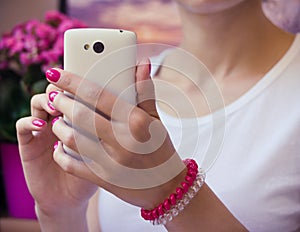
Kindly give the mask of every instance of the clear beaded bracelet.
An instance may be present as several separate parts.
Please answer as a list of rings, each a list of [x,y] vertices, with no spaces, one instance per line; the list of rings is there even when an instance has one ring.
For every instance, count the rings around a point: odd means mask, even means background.
[[[205,172],[201,168],[198,172],[198,166],[194,160],[190,159],[187,159],[183,161],[187,167],[187,173],[185,177],[185,181],[182,182],[180,187],[176,188],[175,192],[173,193],[158,206],[151,210],[141,209],[141,215],[145,220],[149,220],[154,225],[165,225],[169,222],[181,212],[190,202],[201,188],[205,180]]]

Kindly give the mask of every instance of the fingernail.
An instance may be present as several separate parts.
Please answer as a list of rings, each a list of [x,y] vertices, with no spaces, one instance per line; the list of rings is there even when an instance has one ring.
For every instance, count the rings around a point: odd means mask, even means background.
[[[46,71],[46,78],[52,82],[57,82],[60,78],[60,72],[54,69],[50,69]]]
[[[50,101],[49,101],[47,105],[48,105],[48,107],[52,110],[56,110],[54,106],[52,105]]]
[[[35,126],[39,127],[43,127],[46,123],[44,120],[38,119],[36,119],[32,121],[32,124]]]
[[[58,91],[51,91],[49,94],[49,98],[50,102],[53,102],[55,97],[58,93]]]
[[[142,59],[140,63],[140,65],[147,65],[148,67],[149,73],[151,73],[151,64],[150,60],[145,58],[146,59]]]
[[[56,150],[58,146],[58,141],[56,141],[53,146],[54,150]]]
[[[52,125],[58,120],[62,117],[55,117],[52,121]]]

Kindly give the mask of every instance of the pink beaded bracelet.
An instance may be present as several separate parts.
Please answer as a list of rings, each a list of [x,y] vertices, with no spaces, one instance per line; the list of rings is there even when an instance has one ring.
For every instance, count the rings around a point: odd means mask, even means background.
[[[180,187],[177,187],[174,193],[173,193],[158,206],[151,210],[141,209],[141,216],[146,220],[151,221],[153,225],[164,225],[169,222],[181,212],[188,205],[191,200],[195,196],[202,186],[204,182],[205,178],[205,174],[201,169],[198,173],[198,165],[193,159],[187,159],[183,161],[187,168],[187,173],[185,177],[185,181],[182,182]]]

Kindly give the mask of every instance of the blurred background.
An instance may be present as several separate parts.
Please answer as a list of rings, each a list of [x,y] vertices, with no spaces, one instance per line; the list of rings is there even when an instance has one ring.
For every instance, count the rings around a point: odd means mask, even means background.
[[[30,19],[34,19],[43,20],[45,12],[53,9],[58,10],[72,17],[80,20],[90,27],[118,28],[132,30],[137,33],[139,43],[151,42],[175,45],[179,42],[181,33],[180,26],[180,20],[177,14],[176,8],[171,0],[77,0],[0,0],[0,33],[1,35],[12,29],[16,25]],[[295,33],[300,32],[300,0],[263,0],[263,7],[266,14],[275,24],[290,32]],[[0,166],[0,216],[8,216],[5,190],[3,182],[3,166]]]
[[[25,1],[21,0],[0,0],[0,35],[10,29],[16,24],[32,18],[42,19],[45,12],[51,9],[59,9],[67,13],[71,16],[84,21],[90,27],[122,28],[136,31],[140,42],[161,42],[171,44],[176,44],[180,38],[180,21],[176,11],[176,7],[171,0],[75,0],[29,0]],[[300,0],[263,0],[263,4],[266,15],[276,24],[294,33],[300,31]]]

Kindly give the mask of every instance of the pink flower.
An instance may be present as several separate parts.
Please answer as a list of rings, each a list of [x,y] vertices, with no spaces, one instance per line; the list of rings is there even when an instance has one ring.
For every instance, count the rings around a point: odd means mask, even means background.
[[[48,51],[44,51],[40,54],[40,58],[44,60],[43,61],[42,70],[46,71],[48,69],[55,66],[57,67],[61,67],[62,66],[61,64],[62,56],[61,51],[53,49]]]
[[[9,53],[10,56],[13,56],[18,53],[22,51],[24,47],[22,46],[24,45],[22,41],[15,40],[13,45],[12,45],[10,50]]]
[[[37,41],[35,36],[33,35],[29,35],[31,34],[27,35],[24,39],[24,48],[27,52],[28,51],[36,52],[37,48]]]
[[[48,49],[48,48],[52,46],[49,45],[51,45],[50,41],[46,40],[46,39],[42,40],[38,40],[37,43],[38,50],[41,51]]]
[[[27,34],[33,34],[36,28],[40,27],[41,23],[39,21],[35,20],[29,20],[31,21],[26,21],[28,22],[24,24],[24,27],[25,31],[23,31]]]
[[[59,52],[61,56],[63,56],[64,48],[64,39],[63,35],[59,35],[57,39],[53,46],[53,50],[55,50]]]
[[[12,37],[5,35],[7,36],[4,36],[0,43],[0,48],[1,50],[6,49],[11,49],[14,45],[14,44],[16,41],[14,37]]]
[[[54,10],[52,11],[48,11],[45,15],[45,22],[54,26],[57,26],[58,25],[67,18],[65,15],[60,13],[60,12]]]
[[[50,50],[41,52],[40,57],[40,59],[44,61],[45,64],[54,63],[58,63],[60,58],[62,55],[60,51],[58,50],[52,49]]]
[[[0,41],[0,69],[11,69],[22,75],[26,74],[26,76],[36,75],[36,73],[27,73],[33,71],[30,68],[31,65],[36,65],[43,70],[52,66],[61,67],[62,65],[63,51],[63,39],[65,31],[72,28],[82,28],[87,26],[78,20],[69,18],[67,16],[56,11],[50,11],[45,14],[45,23],[34,19],[21,24],[16,25],[10,32],[3,35]]]
[[[25,66],[28,66],[32,64],[31,58],[29,53],[24,53],[26,52],[20,54],[20,63]]]
[[[40,24],[39,26],[35,28],[35,32],[38,38],[41,39],[53,40],[56,36],[56,32],[54,28],[46,24]]]

